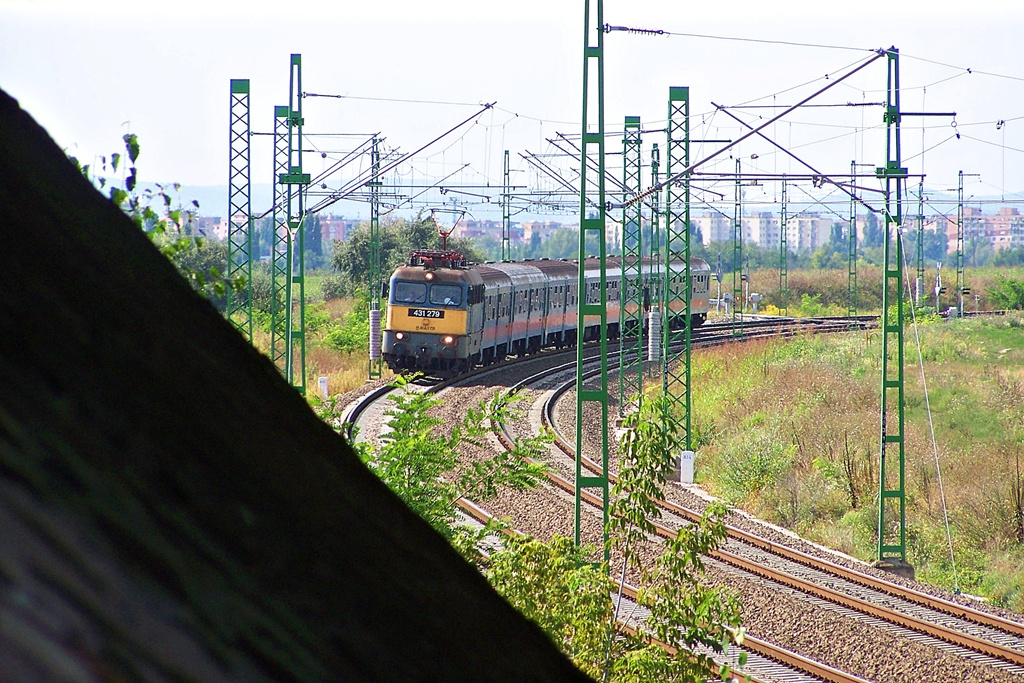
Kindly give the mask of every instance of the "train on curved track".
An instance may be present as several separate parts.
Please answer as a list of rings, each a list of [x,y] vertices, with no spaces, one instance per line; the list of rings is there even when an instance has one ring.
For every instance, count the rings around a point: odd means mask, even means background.
[[[453,376],[466,372],[478,365],[487,365],[511,355],[528,355],[549,347],[561,348],[576,343],[579,323],[579,263],[574,261],[544,259],[469,265],[460,253],[452,251],[417,251],[390,276],[383,339],[383,359],[393,371],[422,371],[432,375]],[[698,327],[706,321],[711,272],[706,260],[691,258],[691,327]],[[606,258],[606,296],[608,339],[619,337],[621,257]],[[643,295],[626,297],[632,301],[659,302],[663,263],[642,259]],[[584,261],[585,274],[584,301],[590,305],[600,303],[600,260],[591,258]],[[599,338],[600,315],[584,315],[584,341]],[[671,287],[683,287],[683,277],[669,278]],[[626,305],[631,318],[636,319],[637,303]],[[670,299],[682,308],[682,298],[674,291]]]

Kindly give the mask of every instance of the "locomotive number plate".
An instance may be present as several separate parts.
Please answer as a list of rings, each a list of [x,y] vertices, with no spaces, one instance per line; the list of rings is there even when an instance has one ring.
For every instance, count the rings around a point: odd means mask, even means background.
[[[440,319],[444,318],[444,311],[439,309],[432,309],[410,308],[407,314],[411,317],[423,318]]]

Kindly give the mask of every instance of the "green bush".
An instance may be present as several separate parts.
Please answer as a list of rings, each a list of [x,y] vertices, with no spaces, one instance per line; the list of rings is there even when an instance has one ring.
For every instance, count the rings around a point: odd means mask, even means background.
[[[353,311],[345,315],[340,325],[336,325],[323,336],[323,344],[335,350],[348,353],[355,352],[368,352],[369,324],[368,307],[364,305],[357,305]]]
[[[784,441],[776,428],[765,426],[761,426],[740,436],[738,440],[726,448],[723,454],[723,481],[733,500],[742,500],[746,497],[777,485],[780,479],[790,468],[796,449],[795,445]]]
[[[321,283],[321,291],[323,299],[326,301],[343,298],[351,294],[342,277],[335,275],[324,277]]]
[[[1008,309],[1024,309],[1024,279],[1009,278],[997,273],[995,277],[995,284],[987,290],[989,299],[997,308]]]

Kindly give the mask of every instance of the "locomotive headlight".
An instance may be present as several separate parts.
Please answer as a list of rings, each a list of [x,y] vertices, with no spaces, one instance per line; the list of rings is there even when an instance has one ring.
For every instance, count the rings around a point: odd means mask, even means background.
[[[431,272],[427,272],[425,275],[425,279],[429,281],[434,279],[434,274]]]
[[[447,335],[442,338],[442,343],[446,345],[452,345],[455,341],[454,337],[450,335]]]
[[[397,340],[401,341],[405,338],[405,334],[402,332],[397,332],[395,336]]]

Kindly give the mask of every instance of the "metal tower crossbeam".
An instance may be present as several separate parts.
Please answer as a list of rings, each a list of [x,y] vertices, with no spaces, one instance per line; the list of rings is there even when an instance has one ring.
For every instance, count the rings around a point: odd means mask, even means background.
[[[251,154],[250,83],[248,79],[230,79],[229,130],[229,223],[227,253],[227,278],[232,281],[243,276],[246,282],[244,292],[235,292],[229,288],[227,296],[227,319],[251,342],[253,334],[252,311],[252,220],[251,209]]]

